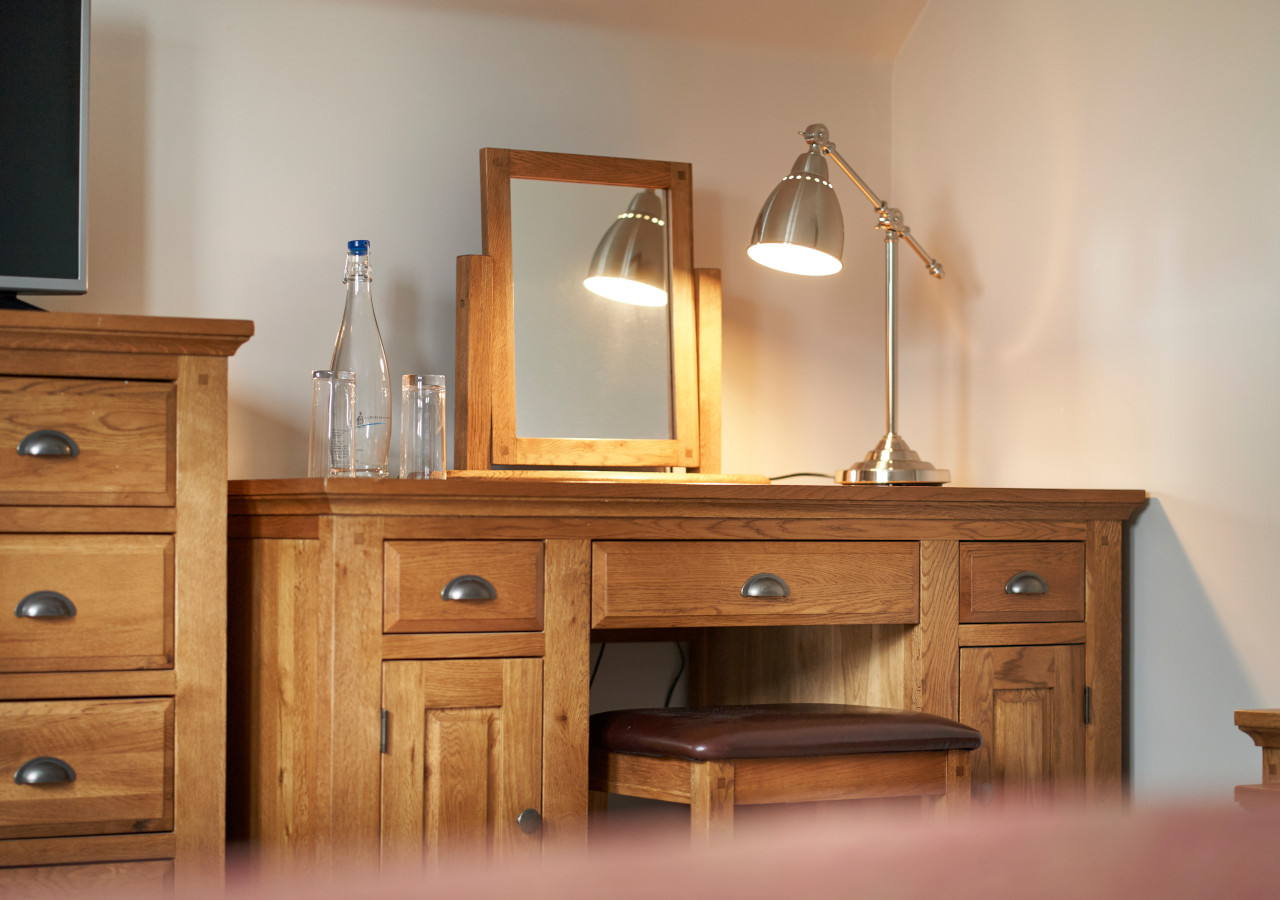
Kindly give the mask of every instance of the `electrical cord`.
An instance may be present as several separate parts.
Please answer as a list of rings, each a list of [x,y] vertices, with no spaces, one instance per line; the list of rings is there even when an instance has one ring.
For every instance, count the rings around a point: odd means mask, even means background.
[[[834,476],[829,474],[809,472],[796,472],[783,475],[770,477],[768,481],[772,482],[800,477],[811,477],[828,479],[834,481]]]
[[[667,691],[663,706],[665,708],[669,708],[672,696],[679,681],[685,670],[686,664],[686,656],[682,645],[679,641],[674,643],[680,657],[680,665]]]
[[[602,661],[607,644],[601,641],[597,656],[589,677],[589,687],[593,684]]]

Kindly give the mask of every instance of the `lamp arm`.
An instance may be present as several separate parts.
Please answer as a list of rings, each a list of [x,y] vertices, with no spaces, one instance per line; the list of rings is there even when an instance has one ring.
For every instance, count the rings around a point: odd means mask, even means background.
[[[940,263],[928,253],[905,225],[900,210],[889,208],[854,170],[826,137],[825,133],[805,132],[805,138],[812,144],[816,144],[824,155],[830,157],[836,164],[854,183],[876,210],[880,217],[879,226],[904,238],[925,264],[928,273],[939,279],[943,278],[945,273]]]

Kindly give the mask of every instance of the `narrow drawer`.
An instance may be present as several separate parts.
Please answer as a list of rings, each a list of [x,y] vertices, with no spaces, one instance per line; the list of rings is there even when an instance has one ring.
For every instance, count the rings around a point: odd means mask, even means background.
[[[0,500],[25,503],[115,503],[127,505],[171,505],[174,501],[174,466],[173,453],[175,386],[168,382],[128,381],[0,376]]]
[[[959,621],[966,623],[1083,621],[1085,609],[1084,574],[1084,545],[1080,542],[977,542],[960,544]]]
[[[165,831],[173,828],[173,698],[166,698],[0,703],[0,794],[0,839]]]
[[[919,548],[916,542],[598,542],[593,545],[593,627],[616,628],[629,627],[779,625],[819,622],[831,624],[917,623],[919,616]]]
[[[0,897],[19,897],[29,900],[48,898],[119,896],[150,897],[172,896],[174,867],[172,859],[70,865],[30,866],[0,869]]]
[[[387,541],[384,545],[384,633],[512,631],[536,631],[542,628],[543,588],[543,543],[538,541]]]
[[[53,535],[0,535],[0,672],[21,672],[154,669],[173,666],[173,538],[169,535],[103,535],[57,534]]]

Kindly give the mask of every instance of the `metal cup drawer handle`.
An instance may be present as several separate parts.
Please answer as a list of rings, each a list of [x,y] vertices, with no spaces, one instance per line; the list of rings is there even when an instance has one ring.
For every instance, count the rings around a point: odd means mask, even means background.
[[[77,611],[73,602],[67,596],[55,591],[44,590],[30,593],[17,603],[14,613],[17,618],[71,618],[75,616]]]
[[[1031,594],[1042,595],[1048,593],[1048,585],[1044,578],[1035,572],[1023,571],[1012,576],[1005,585],[1005,593],[1010,595]]]
[[[774,599],[784,599],[790,597],[790,588],[784,579],[777,575],[770,573],[759,573],[749,578],[741,588],[741,596],[751,598]]]
[[[17,450],[19,455],[28,456],[78,456],[80,451],[74,439],[62,432],[50,429],[43,429],[29,433],[19,443]]]
[[[442,599],[448,601],[479,602],[491,601],[496,599],[496,590],[490,581],[480,576],[474,575],[463,575],[450,580],[442,590],[441,595]]]
[[[14,783],[21,785],[32,785],[70,783],[76,781],[76,774],[73,768],[63,760],[54,757],[42,756],[28,760],[14,774]]]

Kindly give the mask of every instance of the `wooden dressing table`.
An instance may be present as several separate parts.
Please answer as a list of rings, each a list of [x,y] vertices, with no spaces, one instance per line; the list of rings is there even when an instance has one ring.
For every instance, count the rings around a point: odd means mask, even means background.
[[[1104,491],[686,484],[567,483],[458,479],[443,481],[296,480],[231,482],[229,506],[230,825],[233,838],[252,839],[267,868],[317,867],[409,857],[435,863],[484,843],[493,859],[521,858],[586,841],[589,642],[640,636],[694,641],[691,701],[828,700],[901,706],[959,718],[985,732],[973,779],[981,790],[1036,797],[1048,794],[1111,802],[1122,794],[1122,567],[1124,524],[1146,501],[1142,491]]]

